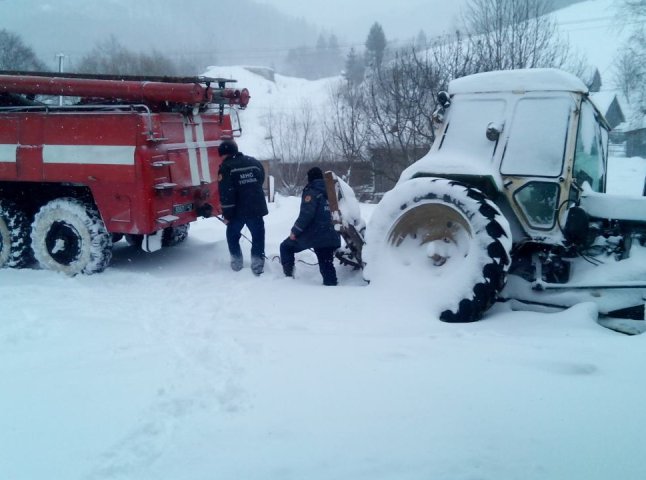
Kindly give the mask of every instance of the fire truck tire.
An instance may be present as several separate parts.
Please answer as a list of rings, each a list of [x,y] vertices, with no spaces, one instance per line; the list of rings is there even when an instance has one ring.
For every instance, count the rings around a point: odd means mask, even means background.
[[[62,198],[49,201],[36,213],[31,230],[32,247],[36,259],[42,268],[58,271],[71,275],[82,273],[91,274],[103,271],[108,265],[112,257],[112,239],[105,226],[96,207],[80,200],[72,198]]]
[[[457,182],[439,178],[423,177],[407,181],[386,194],[374,211],[367,233],[365,257],[369,271],[371,262],[379,262],[381,256],[400,256],[402,264],[420,266],[426,270],[435,270],[441,279],[447,276],[441,270],[449,268],[453,272],[459,272],[459,281],[466,282],[449,302],[455,303],[441,312],[440,319],[446,322],[470,322],[479,320],[485,311],[491,307],[506,281],[506,274],[510,265],[511,231],[508,223],[496,205],[487,198],[481,191]]]
[[[162,237],[162,247],[168,247],[175,246],[185,241],[188,235],[189,224],[185,224],[172,227],[168,227],[163,230]]]
[[[17,207],[14,203],[7,200],[0,200],[0,268],[8,267],[15,268],[20,268],[26,266],[32,259],[31,243],[29,235],[29,223],[27,217],[24,212]]]
[[[141,248],[143,241],[143,235],[139,234],[126,234],[125,237],[127,244],[132,247]]]

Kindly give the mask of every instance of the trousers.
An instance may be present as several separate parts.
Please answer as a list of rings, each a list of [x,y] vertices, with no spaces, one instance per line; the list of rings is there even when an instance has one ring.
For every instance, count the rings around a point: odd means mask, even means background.
[[[265,252],[265,227],[263,216],[244,219],[233,219],[228,222],[226,232],[227,245],[231,256],[241,258],[242,254],[240,243],[241,232],[246,224],[251,234],[251,253],[252,257],[264,258]]]
[[[336,248],[332,247],[319,247],[313,249],[317,257],[319,269],[321,275],[323,279],[323,284],[330,286],[337,285],[337,276],[333,261]],[[292,240],[288,238],[280,244],[280,257],[283,268],[286,272],[293,272],[295,260],[295,254],[308,248],[300,245],[297,240]]]

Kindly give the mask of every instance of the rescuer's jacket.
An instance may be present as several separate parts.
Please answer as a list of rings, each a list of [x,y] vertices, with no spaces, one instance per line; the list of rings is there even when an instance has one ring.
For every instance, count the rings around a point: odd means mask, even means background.
[[[255,158],[238,153],[227,156],[220,167],[218,181],[222,211],[224,218],[228,220],[237,219],[245,220],[250,218],[266,216],[268,212],[263,186],[265,176],[262,164]]]
[[[300,213],[291,230],[300,246],[307,248],[329,247],[340,248],[340,235],[334,228],[332,221],[324,180],[319,178],[313,180],[306,185],[302,194]]]

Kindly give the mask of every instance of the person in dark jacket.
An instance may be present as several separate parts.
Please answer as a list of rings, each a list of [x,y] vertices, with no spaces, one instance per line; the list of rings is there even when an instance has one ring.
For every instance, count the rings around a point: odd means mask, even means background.
[[[224,221],[227,226],[226,235],[228,247],[231,257],[231,268],[235,271],[241,270],[243,266],[243,257],[239,242],[242,228],[246,225],[252,236],[251,259],[251,269],[255,275],[260,275],[264,271],[265,247],[265,229],[263,217],[268,214],[268,210],[263,187],[265,175],[263,166],[259,161],[252,157],[244,155],[238,151],[237,144],[231,140],[224,140],[218,148],[219,155],[224,158],[223,162],[220,167],[218,179],[220,199]]]
[[[295,253],[312,247],[318,259],[319,269],[323,279],[323,284],[330,286],[337,285],[337,278],[333,260],[335,250],[340,247],[340,235],[335,229],[333,224],[326,190],[321,168],[314,167],[307,172],[308,183],[303,190],[299,215],[292,228],[289,237],[280,244],[280,256],[284,274],[288,276],[293,276],[295,260]]]

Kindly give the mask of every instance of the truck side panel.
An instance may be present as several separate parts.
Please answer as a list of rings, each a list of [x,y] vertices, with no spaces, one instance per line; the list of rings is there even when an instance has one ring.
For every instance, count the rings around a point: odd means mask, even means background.
[[[150,114],[129,112],[26,112],[3,118],[0,130],[0,180],[34,185],[38,184],[89,189],[109,232],[115,233],[150,234],[167,227],[195,221],[200,207],[209,203],[216,215],[220,213],[217,177],[221,159],[216,150],[223,136],[231,137],[231,124],[228,115],[221,118],[218,114],[188,115],[172,112]]]

